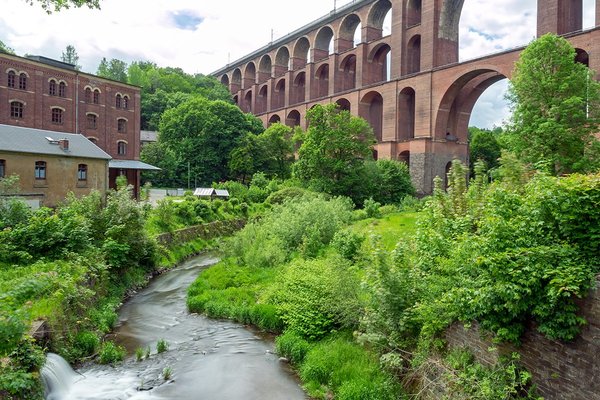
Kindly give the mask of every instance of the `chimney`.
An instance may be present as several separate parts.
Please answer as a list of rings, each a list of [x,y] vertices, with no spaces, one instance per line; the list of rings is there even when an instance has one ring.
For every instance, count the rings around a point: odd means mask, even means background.
[[[61,150],[68,151],[69,149],[69,140],[64,138],[59,140],[59,146]]]

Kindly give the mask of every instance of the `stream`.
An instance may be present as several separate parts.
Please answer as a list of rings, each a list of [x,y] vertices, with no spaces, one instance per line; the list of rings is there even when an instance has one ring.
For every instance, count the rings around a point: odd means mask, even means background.
[[[176,268],[154,279],[149,286],[132,297],[120,310],[118,327],[114,331],[115,341],[127,349],[127,356],[124,362],[115,367],[93,364],[87,365],[74,372],[61,357],[50,353],[42,373],[46,387],[46,400],[112,400],[137,399],[276,400],[294,400],[307,398],[287,364],[279,361],[279,357],[274,353],[273,342],[268,336],[237,323],[210,319],[200,315],[188,313],[186,306],[186,290],[202,270],[218,261],[214,255],[201,255],[187,261]],[[149,358],[138,362],[135,358],[135,349],[149,346],[152,352]],[[167,340],[169,351],[157,354],[156,343],[161,339]],[[171,368],[172,377],[166,381],[163,377],[164,368]]]

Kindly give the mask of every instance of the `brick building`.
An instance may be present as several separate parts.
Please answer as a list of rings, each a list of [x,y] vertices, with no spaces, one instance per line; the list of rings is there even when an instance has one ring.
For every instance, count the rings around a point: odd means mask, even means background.
[[[10,125],[66,133],[82,134],[112,157],[109,170],[109,188],[116,188],[116,177],[124,174],[135,189],[135,193],[139,193],[140,170],[155,168],[139,161],[140,151],[140,88],[120,82],[110,80],[76,70],[73,65],[39,56],[30,56],[26,58],[7,54],[0,54],[0,124]]]

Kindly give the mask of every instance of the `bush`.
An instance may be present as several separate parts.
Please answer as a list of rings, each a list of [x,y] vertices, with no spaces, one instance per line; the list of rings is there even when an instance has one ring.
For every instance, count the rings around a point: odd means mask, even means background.
[[[332,242],[332,247],[343,257],[350,261],[354,261],[358,254],[362,244],[364,240],[364,236],[356,233],[349,230],[339,230],[334,236]]]
[[[285,357],[292,363],[297,365],[301,364],[311,347],[310,343],[300,335],[290,330],[286,330],[283,334],[277,337],[275,341],[277,353],[281,356]]]
[[[169,349],[169,345],[167,341],[163,339],[160,339],[157,343],[156,347],[157,351],[158,354],[165,352]]]
[[[381,216],[379,208],[380,208],[381,204],[373,199],[374,198],[370,198],[364,201],[364,209],[366,213],[368,218],[378,218]]]
[[[77,357],[86,357],[94,354],[99,347],[100,341],[97,335],[93,332],[88,331],[84,331],[78,333],[75,337],[73,345],[77,352]]]
[[[125,349],[121,346],[116,345],[114,342],[103,342],[100,348],[98,363],[103,364],[114,364],[123,360],[126,353]]]

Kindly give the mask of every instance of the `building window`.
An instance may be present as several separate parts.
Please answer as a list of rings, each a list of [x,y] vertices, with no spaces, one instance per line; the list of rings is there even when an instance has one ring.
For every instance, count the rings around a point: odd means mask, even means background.
[[[59,84],[58,93],[59,97],[66,97],[66,86],[65,82],[60,82]]]
[[[22,90],[26,90],[27,88],[27,76],[25,73],[21,73],[19,76],[19,89]]]
[[[78,181],[86,181],[87,179],[87,165],[85,164],[79,164],[78,167]]]
[[[4,178],[6,175],[6,161],[4,160],[0,160],[0,178]]]
[[[46,179],[46,162],[44,161],[36,161],[35,164],[35,179],[39,180],[43,180]]]
[[[95,89],[93,93],[93,103],[95,104],[99,104],[100,102],[100,91],[97,89]]]
[[[56,96],[57,92],[57,90],[56,81],[53,79],[49,81],[49,89],[48,94],[52,96]]]
[[[127,146],[126,142],[120,141],[119,143],[118,141],[118,146],[117,151],[118,155],[126,155]]]
[[[129,98],[128,96],[124,96],[123,98],[123,102],[122,103],[123,109],[126,109],[127,110],[129,106]]]
[[[90,129],[97,129],[97,116],[93,114],[88,114],[87,117],[87,128]]]
[[[11,71],[8,72],[8,76],[7,85],[9,88],[15,88],[16,83],[16,76],[15,72],[11,70]]]
[[[58,124],[62,125],[63,123],[63,110],[59,108],[52,108],[51,111],[51,120],[53,124]]]
[[[24,104],[18,101],[14,101],[10,103],[10,114],[11,118],[23,118],[23,114]]]
[[[118,108],[116,109],[121,108],[121,102],[122,98],[120,94],[117,94],[116,96],[115,107]]]
[[[124,119],[119,119],[117,120],[118,124],[118,126],[117,126],[119,134],[120,133],[126,133],[127,131],[127,121]]]
[[[90,88],[86,88],[85,91],[85,102],[87,103],[91,103],[92,101],[92,92]]]

